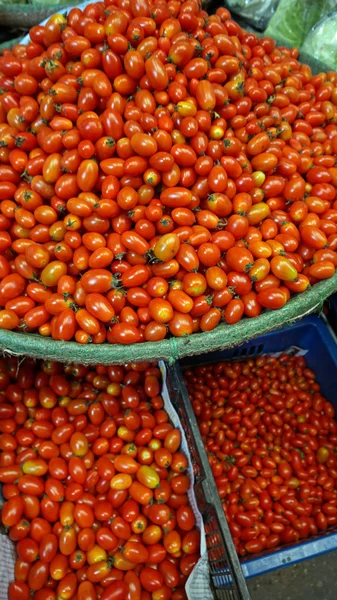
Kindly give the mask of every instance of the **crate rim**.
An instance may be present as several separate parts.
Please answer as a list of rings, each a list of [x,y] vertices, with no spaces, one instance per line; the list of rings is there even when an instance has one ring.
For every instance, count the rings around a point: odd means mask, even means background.
[[[269,331],[231,347],[225,347],[219,350],[211,351],[206,354],[200,354],[197,358],[205,356],[205,361],[201,362],[198,361],[198,366],[209,365],[219,359],[215,357],[211,358],[214,354],[220,354],[224,351],[229,352],[237,350],[247,349],[252,345],[259,345],[265,340],[270,340],[281,333],[291,330],[301,329],[305,326],[315,328],[324,339],[328,348],[335,351],[336,355],[335,360],[337,369],[337,332],[334,331],[327,317],[322,312],[319,314],[311,314],[303,316],[302,318],[287,324],[280,328]],[[178,360],[182,371],[195,366],[194,362],[188,363],[189,359],[193,360],[193,356],[187,356]],[[239,355],[233,357],[229,356],[224,358],[222,362],[226,362],[243,361],[248,359],[250,355]],[[272,351],[261,352],[255,355],[265,355],[272,354]],[[333,297],[336,305],[337,312],[337,292]]]

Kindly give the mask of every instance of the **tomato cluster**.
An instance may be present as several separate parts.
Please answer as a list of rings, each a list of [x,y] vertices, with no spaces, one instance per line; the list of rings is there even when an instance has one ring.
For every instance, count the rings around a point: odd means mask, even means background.
[[[16,359],[0,362],[0,480],[5,501],[1,511],[1,519],[16,547],[15,581],[9,585],[8,600],[30,600],[32,591],[36,600],[186,600],[185,583],[199,558],[200,536],[188,498],[189,483],[187,457],[180,451],[181,433],[170,422],[160,394],[160,372],[156,364],[145,364],[89,368],[73,365],[64,366],[50,362],[18,364]]]
[[[333,276],[337,262],[337,169],[335,165],[337,149],[337,73],[312,75],[309,67],[298,63],[298,51],[277,47],[272,39],[245,32],[222,7],[209,17],[198,0],[106,0],[51,17],[45,26],[32,27],[29,43],[2,52],[0,65],[0,328],[38,332],[57,340],[75,340],[80,343],[136,343],[212,330],[222,319],[231,325],[244,317],[257,317],[263,309],[283,308],[292,293],[305,291],[309,285]]]
[[[243,362],[220,363],[185,371],[185,379],[223,506],[238,553],[243,556],[301,540],[337,526],[337,425],[334,408],[321,394],[319,385],[312,370],[306,367],[305,359],[284,354],[278,358],[264,356]]]

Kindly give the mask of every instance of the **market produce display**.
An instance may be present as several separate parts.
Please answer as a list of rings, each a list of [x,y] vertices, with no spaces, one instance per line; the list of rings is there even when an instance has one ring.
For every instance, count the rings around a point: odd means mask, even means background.
[[[0,480],[5,501],[1,510],[1,522],[7,528],[10,539],[16,543],[15,581],[9,585],[8,596],[10,600],[29,600],[33,591],[35,600],[97,600],[183,600],[187,598],[184,587],[188,577],[199,558],[200,536],[187,495],[190,485],[187,473],[187,457],[180,451],[181,431],[171,425],[161,397],[161,376],[157,366],[149,364],[88,368],[47,362],[18,364],[16,359],[0,360],[0,384],[2,400],[0,404]]]
[[[271,38],[262,39],[241,29],[223,7],[209,17],[196,0],[149,3],[145,0],[106,1],[51,17],[46,25],[31,28],[29,45],[17,45],[0,56],[0,252],[0,328],[38,333],[56,340],[132,344],[142,341],[159,341],[168,336],[183,336],[213,330],[221,320],[232,325],[244,317],[257,317],[262,310],[282,308],[292,296],[333,275],[337,261],[337,176],[336,73],[311,75],[310,68],[297,62],[298,50],[277,49]]]
[[[314,536],[337,526],[337,425],[334,407],[321,394],[314,372],[306,366],[305,358],[283,353],[278,358],[267,355],[241,362],[221,362],[185,370],[184,377],[223,506],[238,553],[242,557]]]

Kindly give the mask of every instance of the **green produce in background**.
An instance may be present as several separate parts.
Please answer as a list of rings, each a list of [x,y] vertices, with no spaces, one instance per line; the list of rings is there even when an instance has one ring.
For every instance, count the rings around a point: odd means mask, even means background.
[[[265,35],[272,37],[281,43],[291,46],[301,47],[312,28],[323,16],[328,14],[337,8],[337,0],[280,0],[279,4],[265,31]],[[331,37],[331,30],[328,35]],[[315,58],[319,57],[314,54]]]
[[[313,56],[318,60],[326,65],[333,70],[337,70],[337,11],[324,17],[315,26],[309,34],[302,47],[302,51]]]
[[[225,6],[232,12],[245,20],[251,25],[260,30],[264,29],[275,10],[280,0],[225,0]]]
[[[50,6],[55,7],[56,10],[58,6],[63,6],[78,5],[80,2],[77,0],[29,0],[32,5],[38,5],[39,7],[44,6],[48,7]]]

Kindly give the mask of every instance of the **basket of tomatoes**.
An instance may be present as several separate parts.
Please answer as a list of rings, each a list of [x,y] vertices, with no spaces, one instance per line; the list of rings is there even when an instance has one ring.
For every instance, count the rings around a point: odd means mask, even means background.
[[[337,206],[336,127],[337,75],[331,72],[313,76],[309,67],[299,62],[297,49],[277,48],[272,39],[245,32],[223,7],[210,17],[197,0],[159,2],[154,5],[148,0],[128,0],[122,8],[116,0],[105,0],[53,16],[43,24],[32,28],[28,37],[0,56],[0,284],[0,344],[6,351],[63,361],[97,362],[97,344],[101,363],[178,358],[237,344],[315,310],[337,288]]]
[[[320,318],[309,316],[296,324],[260,337],[234,350],[227,350],[200,356],[192,362],[187,358],[171,368],[175,392],[180,395],[181,412],[186,411],[190,417],[198,451],[206,463],[205,469],[210,485],[217,486],[216,519],[205,519],[205,531],[209,532],[208,547],[213,581],[220,589],[225,586],[226,567],[219,563],[219,539],[226,546],[228,535],[232,536],[245,577],[252,577],[337,549],[337,518],[336,461],[337,431],[335,394],[337,357],[335,335]]]
[[[90,600],[123,600],[128,597],[179,600],[198,599],[200,553],[207,570],[207,557],[202,520],[196,504],[193,485],[195,467],[190,460],[196,448],[188,448],[184,432],[167,392],[165,367],[153,363],[86,367],[79,365],[27,360],[20,363],[16,357],[0,361],[0,386],[3,393],[0,408],[0,481],[2,489],[1,523],[15,548],[16,558],[8,557],[8,572],[1,571],[1,584],[8,583],[8,600],[29,600],[32,591],[37,598],[66,599],[75,596]],[[227,592],[241,600],[250,600],[239,565]],[[204,575],[203,598],[212,599],[209,583]],[[5,546],[0,535],[1,559],[5,561]],[[13,454],[16,462],[9,462]],[[235,583],[237,576],[243,583]]]

